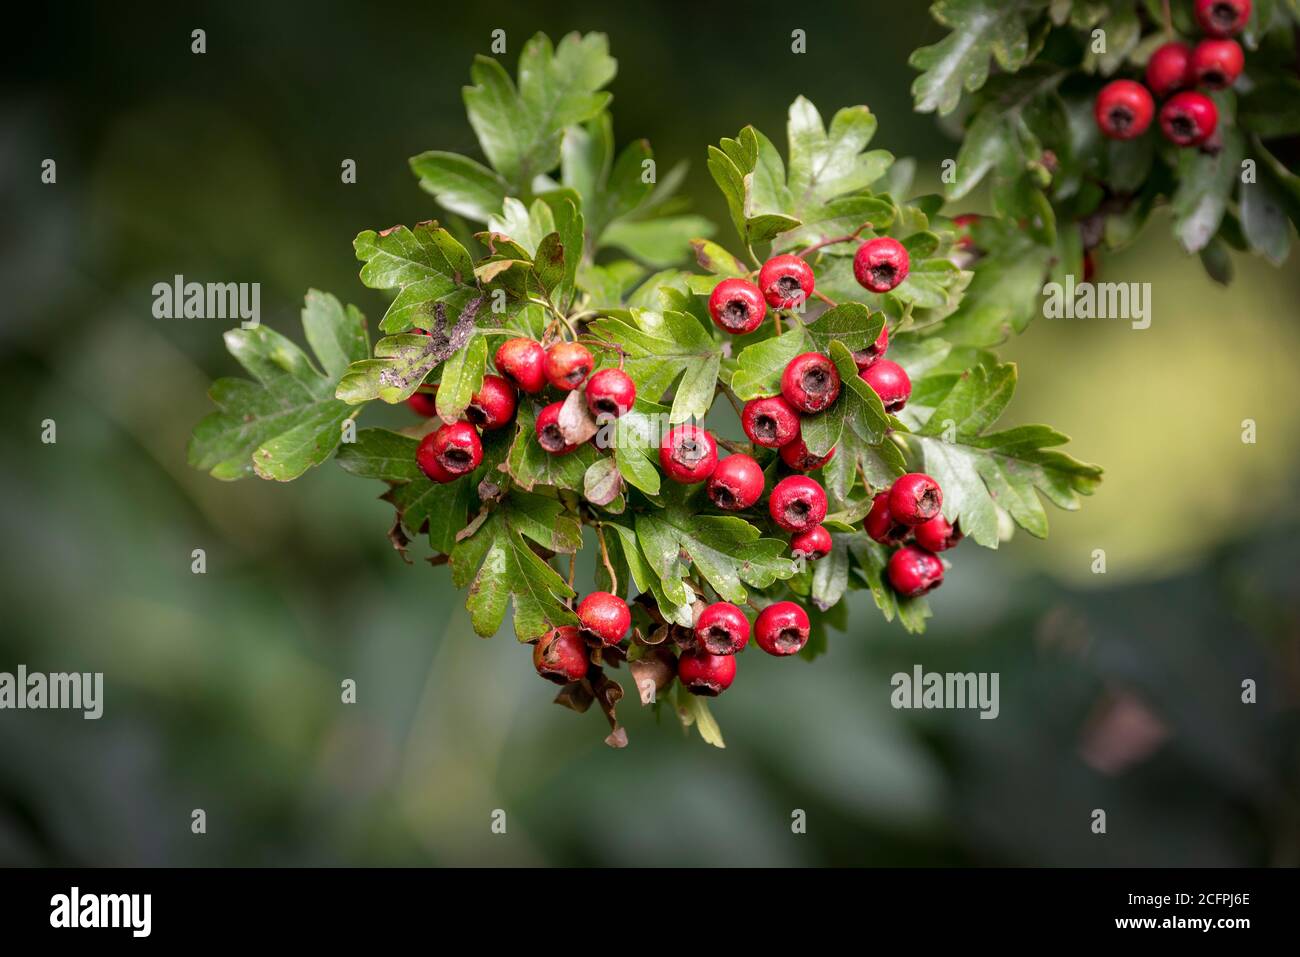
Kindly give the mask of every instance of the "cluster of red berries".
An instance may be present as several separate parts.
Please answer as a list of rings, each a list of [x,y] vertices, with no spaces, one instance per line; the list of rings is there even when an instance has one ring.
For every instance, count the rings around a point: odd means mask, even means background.
[[[1180,147],[1200,146],[1210,140],[1218,126],[1218,111],[1212,99],[1192,86],[1215,90],[1231,86],[1241,74],[1245,62],[1242,47],[1230,37],[1243,29],[1251,14],[1251,0],[1197,0],[1194,10],[1199,25],[1208,36],[1193,48],[1181,42],[1165,42],[1150,55],[1145,72],[1146,85],[1127,79],[1114,80],[1101,89],[1094,106],[1095,119],[1103,135],[1115,139],[1134,139],[1147,131],[1155,112],[1153,96],[1167,98],[1159,112],[1160,127],[1167,139]]]
[[[923,473],[908,473],[898,478],[889,489],[876,494],[863,526],[868,536],[881,544],[898,547],[888,560],[887,575],[892,587],[904,597],[916,597],[937,588],[943,581],[944,565],[936,554],[955,546],[963,538],[960,529],[948,522],[941,513],[942,490],[933,478]]]

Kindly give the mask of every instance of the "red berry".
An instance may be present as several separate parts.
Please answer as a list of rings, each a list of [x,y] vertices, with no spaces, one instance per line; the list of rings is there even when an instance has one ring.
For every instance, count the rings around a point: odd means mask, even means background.
[[[464,421],[444,425],[424,437],[417,450],[417,462],[429,477],[436,481],[445,482],[451,479],[442,476],[458,477],[472,471],[479,465],[482,459],[482,448],[478,433],[473,426]]]
[[[888,292],[896,287],[906,279],[910,267],[908,251],[901,243],[890,237],[878,237],[862,244],[855,255],[853,267],[856,281],[871,292],[880,293]]]
[[[973,247],[973,237],[971,233],[971,226],[980,219],[979,214],[971,213],[964,213],[953,217],[953,224],[957,228],[958,238],[956,242],[957,248],[968,249]]]
[[[742,426],[749,439],[759,445],[770,448],[778,448],[794,440],[799,435],[800,423],[798,412],[780,395],[749,400],[742,410]]]
[[[559,426],[558,421],[563,402],[555,402],[545,407],[538,413],[535,423],[535,429],[538,442],[545,451],[551,454],[560,455],[570,453],[575,449],[577,445],[568,444]]]
[[[742,510],[750,507],[760,499],[765,486],[765,479],[761,466],[751,457],[744,454],[733,454],[719,462],[708,481],[707,494],[718,508],[726,510]]]
[[[805,472],[811,471],[822,467],[834,457],[837,448],[833,447],[823,456],[812,455],[803,439],[799,437],[780,448],[779,453],[782,460],[786,465],[795,470]]]
[[[726,602],[717,602],[704,609],[695,625],[695,635],[698,642],[710,655],[720,656],[737,654],[748,643],[750,635],[750,623],[742,611],[736,605]]]
[[[503,377],[489,374],[485,376],[481,388],[473,396],[464,416],[473,424],[486,431],[501,428],[508,424],[515,414],[517,399],[516,391],[513,385]]]
[[[711,476],[717,465],[716,444],[711,434],[698,425],[685,424],[670,430],[661,444],[660,453],[661,466],[670,479],[686,484],[703,481]]]
[[[586,675],[590,661],[587,645],[576,626],[564,626],[551,630],[536,643],[533,650],[534,665],[539,675],[558,684],[565,684],[582,679]]]
[[[1168,42],[1157,48],[1148,59],[1145,75],[1146,84],[1155,96],[1163,98],[1171,93],[1189,86],[1194,82],[1191,66],[1192,51],[1186,44],[1179,42]]]
[[[720,329],[731,334],[744,334],[752,332],[762,323],[766,313],[766,307],[763,296],[758,287],[744,278],[723,279],[713,290],[709,298],[708,307],[711,318]]]
[[[830,534],[823,526],[819,525],[794,535],[791,540],[791,549],[796,555],[801,554],[808,560],[818,560],[830,552],[833,544]]]
[[[1102,133],[1108,138],[1124,140],[1136,138],[1148,129],[1154,113],[1154,103],[1150,92],[1141,84],[1133,80],[1122,79],[1109,82],[1099,93],[1094,105],[1095,120]]]
[[[563,391],[570,391],[582,385],[593,367],[594,362],[590,352],[581,344],[574,342],[560,342],[550,347],[546,354],[545,374],[548,382],[554,387]]]
[[[526,338],[512,338],[502,343],[496,351],[494,361],[498,372],[510,380],[523,392],[533,394],[541,391],[546,385],[545,369],[546,353],[540,343]]]
[[[418,414],[424,417],[431,417],[436,414],[436,394],[416,391],[406,400],[408,407]]]
[[[833,362],[825,355],[815,352],[809,352],[797,356],[788,363],[783,373],[781,383],[782,395],[789,404],[801,412],[812,413],[820,411],[833,403],[839,394],[841,384],[839,374]]]
[[[864,529],[870,538],[879,543],[889,545],[901,544],[911,531],[910,527],[894,519],[889,508],[889,491],[880,491],[874,496],[872,506],[864,522]]]
[[[942,563],[936,556],[914,545],[908,545],[899,549],[890,557],[887,567],[887,573],[891,586],[904,597],[915,597],[926,593],[938,587],[942,582],[944,571]]]
[[[806,476],[798,475],[782,479],[774,488],[769,501],[769,512],[774,522],[785,531],[795,533],[807,530],[821,523],[827,513],[827,500],[825,492],[820,484]]]
[[[888,325],[882,325],[881,332],[873,343],[864,349],[853,352],[853,357],[860,374],[871,366],[886,354],[888,347]]]
[[[810,631],[810,621],[804,609],[794,602],[780,601],[766,607],[758,616],[755,623],[755,641],[766,653],[776,656],[786,656],[798,653],[807,642]]]
[[[928,551],[937,553],[953,547],[960,541],[963,536],[960,530],[951,524],[941,514],[913,528],[917,544]]]
[[[1215,37],[1227,37],[1240,32],[1245,26],[1250,16],[1252,4],[1250,0],[1196,0],[1194,10],[1197,21],[1205,33]]]
[[[1085,282],[1091,282],[1097,274],[1097,259],[1094,250],[1088,250],[1084,252],[1083,261],[1083,277]]]
[[[678,678],[686,689],[696,695],[713,697],[719,695],[731,685],[734,679],[736,670],[736,660],[734,655],[713,655],[702,649],[682,653],[678,661]]]
[[[813,270],[805,260],[793,254],[782,254],[767,260],[760,270],[759,286],[768,305],[780,309],[799,309],[813,294],[815,282]]]
[[[631,625],[631,614],[626,602],[621,598],[609,592],[597,591],[586,596],[577,607],[577,614],[585,632],[598,639],[606,646],[617,645],[626,635]]]
[[[592,375],[586,386],[586,400],[589,408],[593,415],[619,417],[629,411],[635,402],[636,389],[631,377],[619,369],[610,368],[599,371]]]
[[[928,521],[940,513],[942,502],[942,492],[937,482],[931,477],[923,473],[908,473],[896,479],[890,489],[888,502],[891,515],[895,521],[908,526],[916,526]]]
[[[1212,39],[1201,41],[1192,52],[1191,68],[1198,84],[1211,89],[1221,89],[1232,85],[1240,75],[1244,66],[1244,55],[1241,47],[1234,39]]]
[[[1185,147],[1201,145],[1212,136],[1217,126],[1217,109],[1213,101],[1205,94],[1195,91],[1184,91],[1174,95],[1162,107],[1160,113],[1160,124],[1166,138],[1177,145]]]
[[[887,412],[892,414],[904,408],[910,396],[911,390],[911,381],[904,369],[893,361],[882,358],[860,374],[861,378],[876,392]]]

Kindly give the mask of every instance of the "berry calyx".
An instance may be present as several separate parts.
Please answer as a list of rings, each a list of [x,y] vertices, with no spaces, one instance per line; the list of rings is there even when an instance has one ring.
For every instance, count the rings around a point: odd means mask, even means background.
[[[940,513],[942,502],[942,492],[937,482],[931,477],[923,473],[908,473],[895,480],[889,491],[888,503],[891,515],[895,521],[908,526],[916,526],[928,521]]]
[[[785,531],[795,533],[805,531],[819,525],[827,514],[827,498],[824,490],[820,484],[806,476],[798,475],[782,479],[774,488],[769,501],[769,512],[774,522]]]
[[[805,260],[793,254],[784,254],[773,257],[765,262],[760,271],[759,287],[768,305],[778,309],[800,309],[813,294],[815,282],[813,270]]]
[[[964,534],[941,514],[913,528],[916,544],[930,552],[937,553],[952,548],[962,539]]]
[[[881,544],[890,545],[900,544],[905,541],[912,529],[894,518],[889,508],[889,491],[885,490],[877,493],[873,498],[873,504],[864,521],[864,529],[870,538]]]
[[[731,511],[747,509],[758,501],[765,487],[765,478],[761,467],[752,457],[738,452],[718,462],[708,482],[707,493],[710,499],[718,508]]]
[[[577,446],[568,443],[560,429],[558,421],[563,402],[555,402],[545,407],[538,413],[535,423],[535,431],[539,445],[548,453],[556,455],[571,453]]]
[[[889,342],[887,325],[882,325],[881,331],[875,341],[864,349],[858,350],[852,353],[856,365],[860,373],[869,368],[886,354]]]
[[[717,465],[716,444],[711,434],[699,426],[686,424],[670,430],[663,440],[660,449],[660,464],[669,478],[680,483],[688,484],[703,481],[711,476]]]
[[[909,598],[919,596],[935,589],[942,583],[944,571],[942,563],[935,555],[914,545],[908,545],[899,549],[891,556],[887,565],[887,575],[891,585],[899,594]]]
[[[586,643],[575,626],[563,626],[546,633],[533,648],[533,661],[538,674],[547,679],[561,685],[580,680],[586,675],[590,661]]]
[[[830,534],[821,524],[795,535],[791,539],[792,554],[801,555],[808,560],[817,560],[829,553],[833,545]]]
[[[608,368],[596,372],[588,381],[586,389],[586,400],[589,408],[593,415],[619,417],[632,409],[636,396],[636,388],[632,378],[620,369]]]
[[[1162,107],[1160,113],[1160,125],[1167,139],[1179,146],[1197,146],[1207,141],[1213,134],[1217,126],[1218,112],[1214,102],[1205,94],[1195,91],[1184,91],[1174,95]]]
[[[1112,139],[1126,140],[1136,138],[1146,131],[1154,115],[1154,102],[1150,93],[1142,84],[1131,80],[1121,79],[1112,81],[1101,89],[1094,105],[1094,116],[1098,127],[1105,136]]]
[[[599,640],[603,645],[610,646],[617,645],[626,635],[631,626],[631,614],[626,602],[621,598],[609,592],[597,591],[589,594],[580,602],[576,611],[584,633]]]
[[[546,352],[545,374],[548,382],[554,387],[563,391],[571,391],[582,385],[593,367],[594,361],[586,347],[577,342],[562,342],[552,345]]]
[[[871,292],[880,293],[889,292],[906,279],[911,265],[906,247],[891,237],[879,237],[863,243],[856,252],[853,265],[854,275],[858,283]]]
[[[833,362],[825,355],[815,352],[808,352],[797,356],[788,363],[782,375],[781,386],[782,395],[789,404],[801,412],[816,413],[833,403],[839,394],[841,383],[839,374]]]
[[[734,655],[713,655],[702,649],[682,653],[678,661],[678,677],[684,687],[693,694],[700,696],[715,697],[727,689],[733,682],[736,670],[736,659]]]
[[[833,447],[824,455],[820,456],[812,455],[803,439],[799,437],[780,448],[779,453],[781,459],[789,467],[797,471],[808,472],[822,467],[834,457],[837,448]]]
[[[792,601],[781,601],[765,607],[755,621],[755,641],[762,650],[773,656],[786,656],[798,653],[807,642],[810,631],[810,621],[806,612],[802,607]]]
[[[1191,68],[1192,50],[1186,44],[1179,42],[1169,42],[1160,46],[1153,52],[1148,60],[1145,73],[1146,84],[1155,96],[1163,98],[1176,91],[1192,85],[1195,79]]]
[[[526,338],[511,338],[502,343],[495,352],[494,363],[499,373],[515,384],[518,389],[529,394],[540,392],[546,385],[545,367],[546,359],[546,352],[538,341]]]
[[[704,609],[695,625],[695,637],[700,646],[711,655],[719,656],[734,655],[746,646],[750,637],[750,623],[739,607],[727,602],[717,602]]]
[[[428,418],[436,414],[436,394],[416,391],[406,401],[408,407],[421,416]]]
[[[887,359],[881,359],[860,374],[861,378],[876,392],[884,407],[885,411],[892,414],[903,409],[910,397],[911,389],[911,382],[906,372],[896,363]]]
[[[478,433],[467,421],[444,425],[424,437],[417,450],[417,462],[429,477],[440,482],[445,482],[474,470],[482,461],[482,448]]]
[[[1232,85],[1240,75],[1244,66],[1244,56],[1241,46],[1233,39],[1210,39],[1199,42],[1192,53],[1191,68],[1198,84],[1210,89],[1222,89]]]
[[[799,435],[800,423],[798,412],[780,395],[749,400],[742,410],[742,426],[748,438],[756,444],[770,448],[779,448],[794,440]]]
[[[1194,11],[1197,22],[1205,33],[1215,37],[1226,37],[1234,35],[1242,30],[1249,19],[1252,5],[1251,0],[1196,0]]]
[[[478,392],[474,394],[465,412],[465,417],[473,424],[486,431],[502,428],[512,420],[516,411],[517,395],[515,387],[502,376],[489,374],[484,376],[483,383]]]
[[[739,335],[752,332],[765,320],[766,306],[763,295],[757,286],[747,280],[739,278],[731,278],[722,281],[713,289],[708,302],[709,313],[714,323],[725,332]]]

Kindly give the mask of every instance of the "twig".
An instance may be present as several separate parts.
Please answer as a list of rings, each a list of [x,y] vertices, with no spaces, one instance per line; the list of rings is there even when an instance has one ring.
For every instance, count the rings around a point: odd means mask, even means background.
[[[1173,40],[1174,36],[1174,32],[1172,20],[1170,0],[1163,0],[1162,5],[1165,30],[1167,39]]]
[[[853,233],[820,241],[807,247],[801,252],[797,254],[800,258],[805,258],[812,253],[824,247],[855,240],[864,230],[872,228],[871,222],[866,222],[857,228]]]
[[[569,564],[568,579],[567,583],[570,590],[573,591],[576,574],[576,551],[570,554]]]
[[[838,303],[818,290],[814,290],[813,295],[833,308],[837,307]]]
[[[605,539],[603,533],[603,524],[596,524],[595,529],[599,544],[602,562],[610,579],[610,591],[615,594],[619,594],[618,580],[609,557]]]

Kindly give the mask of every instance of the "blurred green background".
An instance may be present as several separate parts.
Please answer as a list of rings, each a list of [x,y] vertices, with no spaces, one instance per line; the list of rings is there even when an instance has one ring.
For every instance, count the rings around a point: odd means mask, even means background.
[[[857,593],[847,633],[815,664],[745,655],[736,687],[713,706],[729,746],[722,752],[625,702],[630,749],[608,750],[602,716],[558,709],[510,634],[478,640],[444,569],[404,565],[385,539],[392,509],[330,463],[289,487],[253,480],[226,485],[185,467],[187,432],[208,409],[206,382],[238,371],[222,345],[223,321],[152,319],[151,285],[179,273],[198,281],[260,281],[263,322],[302,341],[297,314],[308,286],[332,291],[378,319],[384,300],[360,286],[350,240],[359,231],[438,215],[407,169],[407,157],[430,147],[478,154],[459,99],[471,60],[498,27],[508,31],[508,63],[533,31],[605,30],[621,66],[612,87],[617,138],[649,137],[662,164],[691,159],[687,191],[698,210],[725,224],[724,207],[704,168],[705,146],[751,122],[782,142],[786,105],[802,92],[828,112],[864,101],[881,117],[876,145],[917,158],[926,189],[956,147],[931,118],[910,112],[908,51],[942,35],[917,2],[810,5],[793,13],[729,7],[725,19],[577,0],[544,17],[533,4],[501,3],[440,12],[434,4],[203,5],[45,10],[8,54],[0,103],[4,317],[0,332],[3,473],[0,669],[105,671],[106,716],[95,722],[67,712],[0,712],[0,862],[11,864],[1292,864],[1300,863],[1300,573],[1296,572],[1300,274],[1240,258],[1231,290],[1213,286],[1156,221],[1133,249],[1103,260],[1103,278],[1154,283],[1154,321],[1146,332],[1118,323],[1039,320],[1004,352],[1022,364],[1014,421],[1047,421],[1074,436],[1074,454],[1107,467],[1106,483],[1080,514],[1055,513],[1049,542],[1019,536],[998,552],[959,548],[928,634],[909,638]],[[1001,672],[1001,716],[891,710],[889,675],[918,663],[930,670]],[[366,414],[367,423],[410,421],[401,408]],[[39,183],[43,158],[58,160],[57,185]],[[790,54],[791,29],[807,30],[808,54]],[[340,704],[339,682],[357,679],[358,703]],[[357,160],[359,183],[340,184],[342,159]],[[1091,809],[1107,810],[1108,834],[1090,833]],[[206,29],[208,53],[190,54],[191,29]],[[194,547],[207,549],[208,574],[190,574]],[[1240,703],[1244,678],[1259,682],[1259,704]],[[207,811],[208,834],[190,833],[191,809]],[[1258,421],[1258,444],[1240,442],[1242,419]],[[57,420],[58,444],[38,440],[44,418]],[[495,808],[508,812],[506,835],[488,829]],[[1089,572],[1096,548],[1107,551],[1107,574]],[[791,833],[793,810],[807,812],[807,834]]]

